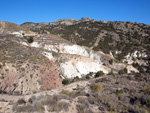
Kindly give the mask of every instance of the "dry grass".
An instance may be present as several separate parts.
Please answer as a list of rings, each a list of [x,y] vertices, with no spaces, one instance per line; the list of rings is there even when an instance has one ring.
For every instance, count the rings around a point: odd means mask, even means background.
[[[150,96],[150,86],[145,88],[144,87],[143,91],[145,94],[149,94]]]
[[[94,91],[98,92],[102,92],[104,88],[102,84],[100,83],[94,83],[93,85],[92,83],[91,89]]]
[[[68,95],[66,96],[70,96],[75,93],[73,92],[75,91],[63,90],[59,93],[61,94]]]

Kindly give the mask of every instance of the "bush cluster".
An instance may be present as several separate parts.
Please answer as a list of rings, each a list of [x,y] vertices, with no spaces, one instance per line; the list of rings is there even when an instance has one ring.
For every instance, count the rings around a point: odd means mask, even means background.
[[[122,94],[123,93],[123,89],[117,89],[116,92],[116,94]]]
[[[65,78],[64,80],[63,78],[62,84],[66,85],[70,83],[69,79]]]
[[[32,43],[34,40],[32,36],[28,37],[30,38],[27,38],[28,43]]]
[[[128,71],[127,68],[126,68],[119,70],[119,72],[117,73],[122,74],[127,74]]]
[[[109,60],[109,62],[112,66],[113,62],[113,59]]]
[[[103,71],[99,71],[95,74],[95,78],[99,77],[104,75]]]

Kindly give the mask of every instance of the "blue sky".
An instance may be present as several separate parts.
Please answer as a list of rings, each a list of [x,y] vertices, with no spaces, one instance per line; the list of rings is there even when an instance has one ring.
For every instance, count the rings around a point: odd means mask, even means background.
[[[36,22],[34,23],[43,22],[54,22],[55,20],[68,18],[75,19],[80,19],[83,17],[89,17],[93,19],[99,20],[118,21],[127,21],[143,23],[148,24],[150,25],[150,0],[0,0],[0,21],[7,21],[19,24],[21,24],[25,22]]]

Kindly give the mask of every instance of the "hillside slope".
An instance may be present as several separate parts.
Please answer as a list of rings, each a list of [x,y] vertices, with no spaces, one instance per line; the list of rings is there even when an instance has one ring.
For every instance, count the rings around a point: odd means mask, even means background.
[[[3,92],[10,94],[31,94],[37,92],[54,88],[61,87],[62,85],[62,79],[67,78],[72,79],[77,77],[81,78],[86,77],[87,74],[92,73],[96,74],[99,70],[106,74],[111,73],[109,72],[118,73],[122,69],[127,69],[126,73],[131,73],[132,71],[137,72],[139,71],[131,65],[124,64],[116,60],[111,56],[107,55],[102,52],[95,51],[87,47],[80,46],[72,43],[57,35],[49,34],[39,34],[35,33],[27,35],[26,31],[22,31],[25,33],[19,36],[16,34],[10,34],[8,33],[4,34],[0,34],[0,48],[1,46],[0,53],[0,87]],[[8,28],[4,30],[10,32]],[[15,32],[20,32],[16,30]]]
[[[83,18],[80,20],[74,20],[70,19],[58,20],[53,23],[25,23],[21,25],[27,28],[28,28],[33,31],[44,34],[50,34],[48,33],[56,34],[76,44],[89,47],[95,50],[100,50],[107,54],[111,53],[113,56],[119,60],[124,60],[122,61],[129,63],[127,64],[138,63],[141,65],[145,65],[145,66],[149,65],[150,61],[149,62],[150,54],[150,30],[150,26],[145,24],[129,22],[117,22],[101,21],[93,20],[89,18]],[[145,62],[147,64],[145,64],[141,62]]]
[[[126,113],[149,113],[150,109],[149,107],[150,105],[150,96],[149,98],[150,90],[150,78],[149,74],[145,74],[115,75],[104,76],[99,78],[87,80],[78,80],[78,82],[75,82],[61,88],[50,90],[52,91],[46,91],[39,93],[22,96],[16,96],[4,95],[0,97],[0,108],[1,106],[0,112],[24,112],[47,113],[51,112],[56,113],[83,113],[81,112],[88,113],[110,113],[114,112],[119,113],[125,112]]]
[[[9,22],[0,21],[0,34],[6,34],[4,35],[9,34],[17,34],[15,35],[21,36],[21,35],[26,33],[27,34],[33,34],[31,33],[35,34],[27,28],[25,28],[19,25]]]
[[[37,92],[54,88],[61,87],[62,85],[62,81],[59,75],[55,65],[52,61],[43,56],[41,51],[38,49],[25,46],[17,42],[18,39],[19,38],[11,35],[6,35],[8,36],[0,36],[0,84],[0,88],[1,92],[9,94],[16,94],[14,95],[27,94],[35,93]]]

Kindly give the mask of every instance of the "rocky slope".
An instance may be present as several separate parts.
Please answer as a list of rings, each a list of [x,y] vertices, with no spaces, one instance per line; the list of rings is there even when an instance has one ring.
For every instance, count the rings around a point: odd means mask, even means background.
[[[76,45],[56,35],[48,34],[41,34],[33,33],[29,31],[31,34],[26,33],[23,28],[19,29],[25,33],[19,35],[12,32],[16,32],[20,33],[20,31],[14,29],[14,31],[9,31],[9,29],[4,29],[10,33],[1,33],[0,38],[1,42],[0,43],[1,48],[0,53],[0,74],[1,78],[0,85],[2,91],[11,94],[29,94],[62,86],[61,79],[68,78],[73,78],[77,77],[81,78],[84,77],[91,72],[95,73],[101,71],[106,74],[110,72],[118,73],[118,71],[122,69],[127,68],[127,73],[131,73],[132,71],[137,72],[139,71],[131,65],[127,65],[116,60],[110,55],[107,55],[102,52],[98,52],[91,49],[87,47]],[[32,42],[28,41],[32,38]],[[110,63],[111,59],[113,62]],[[9,23],[5,23],[6,25]]]
[[[54,62],[53,62],[42,55],[41,51],[40,51],[37,49],[25,46],[17,42],[18,38],[19,37],[11,36],[13,35],[9,36],[0,36],[0,84],[0,88],[2,92],[10,94],[29,94],[37,92],[54,88],[61,87],[62,85],[62,81],[59,75],[55,65]]]
[[[123,113],[150,113],[150,75],[145,73],[143,74],[118,75],[114,75],[104,76],[99,78],[87,80],[82,80],[68,85],[61,88],[56,89],[49,91],[47,91],[30,95],[22,96],[13,96],[5,95],[0,97],[1,101],[0,100],[0,105],[3,109],[0,109],[1,112],[22,112],[47,113],[51,112],[56,113],[83,113],[81,112],[88,113]]]
[[[22,36],[24,34],[35,34],[35,33],[26,28],[23,27],[13,23],[0,21],[0,34],[6,34],[4,35],[9,34],[13,34],[18,36]]]
[[[149,29],[148,25],[123,22],[116,22],[98,21],[87,18],[83,18],[80,20],[74,20],[68,19],[55,21],[54,23],[43,23],[37,24],[31,23],[27,23],[20,26],[12,23],[0,22],[0,94],[0,112],[43,112],[82,113],[80,112],[89,113],[107,113],[111,112],[130,113],[149,113],[150,99],[150,75],[144,72],[149,72]],[[69,78],[73,83],[63,87],[62,82],[63,78]],[[93,78],[98,72],[98,71],[106,75],[98,78]],[[28,27],[33,31],[31,31],[23,27]],[[123,62],[117,61],[121,58]],[[76,44],[84,45],[83,47]],[[134,32],[138,30],[138,34]],[[129,35],[125,36],[127,32]],[[129,73],[127,75],[122,73]],[[143,74],[138,74],[139,72]]]
[[[100,50],[106,53],[113,55],[113,57],[119,60],[121,60],[129,64],[135,63],[139,63],[140,65],[147,66],[150,64],[149,57],[150,59],[150,52],[149,54],[150,48],[150,44],[149,46],[150,38],[150,30],[149,32],[150,26],[148,25],[139,23],[127,22],[119,22],[101,21],[93,20],[89,18],[83,18],[80,20],[66,19],[62,20],[58,20],[53,23],[25,23],[21,25],[23,26],[30,29],[30,30],[35,31],[42,34],[50,34],[48,33],[56,34],[76,44],[89,47],[95,50]]]

